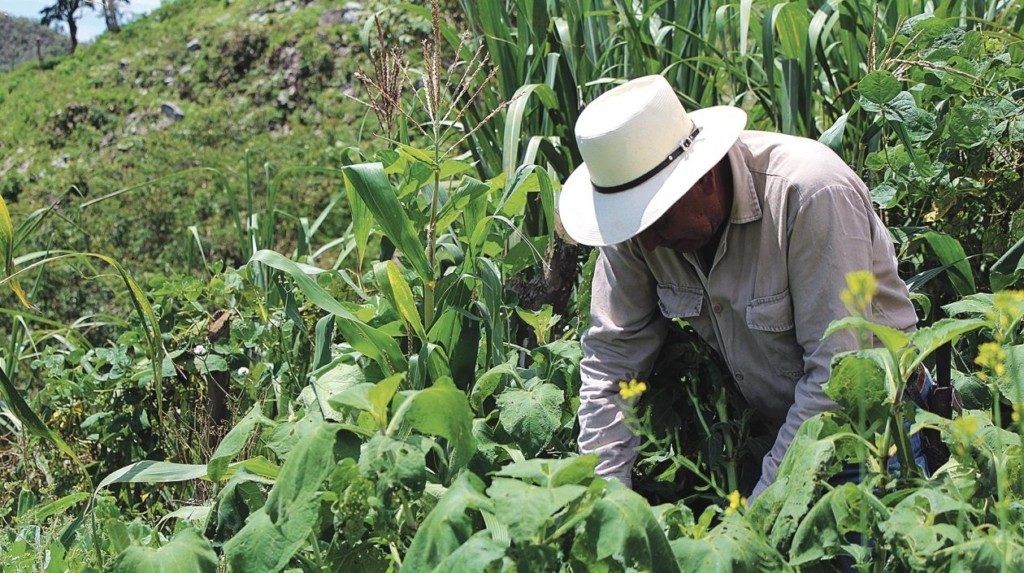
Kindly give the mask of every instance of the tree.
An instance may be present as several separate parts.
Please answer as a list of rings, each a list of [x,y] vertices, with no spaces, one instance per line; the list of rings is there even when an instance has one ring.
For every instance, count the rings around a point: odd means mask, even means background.
[[[69,53],[74,53],[77,47],[77,20],[79,17],[79,11],[84,8],[95,9],[95,0],[57,0],[56,3],[41,10],[41,23],[48,26],[55,22],[62,22],[67,24],[70,38],[70,46]]]
[[[119,4],[129,4],[129,0],[103,0],[103,11],[106,23],[107,30],[111,32],[116,33],[120,31],[119,14]]]

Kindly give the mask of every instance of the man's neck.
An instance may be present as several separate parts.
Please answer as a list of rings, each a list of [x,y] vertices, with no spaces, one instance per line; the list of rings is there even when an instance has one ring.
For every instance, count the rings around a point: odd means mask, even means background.
[[[726,217],[720,224],[712,238],[703,246],[695,254],[705,273],[709,273],[723,235],[731,217],[734,193],[732,173],[729,159],[727,155],[714,169],[719,169],[717,180],[721,182],[721,187],[718,192],[723,193],[726,200]]]

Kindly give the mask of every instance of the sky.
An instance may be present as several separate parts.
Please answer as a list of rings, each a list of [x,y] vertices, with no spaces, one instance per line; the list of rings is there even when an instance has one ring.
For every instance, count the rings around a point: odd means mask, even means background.
[[[78,27],[78,38],[80,42],[90,41],[106,29],[101,7],[95,10],[82,9]],[[40,11],[46,6],[54,4],[54,0],[0,0],[0,10],[16,16],[21,16],[36,19],[40,18]],[[162,0],[130,0],[129,4],[121,4],[122,22],[147,13],[159,6]],[[62,26],[61,30],[66,32],[66,27]]]

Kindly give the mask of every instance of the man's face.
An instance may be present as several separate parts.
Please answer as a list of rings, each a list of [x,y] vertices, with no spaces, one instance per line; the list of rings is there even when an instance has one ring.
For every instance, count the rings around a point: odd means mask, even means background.
[[[731,211],[732,197],[731,174],[728,161],[724,159],[703,177],[659,219],[639,235],[639,239],[644,248],[649,251],[661,246],[680,252],[692,253],[704,246],[712,239]]]

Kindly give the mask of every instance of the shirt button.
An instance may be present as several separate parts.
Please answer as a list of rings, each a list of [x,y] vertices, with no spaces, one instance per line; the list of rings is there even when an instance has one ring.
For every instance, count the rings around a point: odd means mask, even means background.
[[[738,381],[742,381],[744,378],[743,374],[740,372],[736,372],[734,375],[735,379]]]
[[[713,310],[716,314],[720,314],[722,312],[722,308],[721,304],[717,303],[716,302],[713,306]]]

